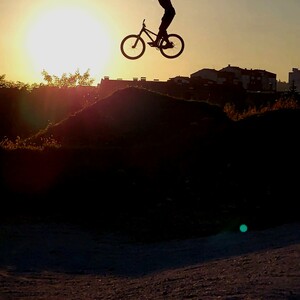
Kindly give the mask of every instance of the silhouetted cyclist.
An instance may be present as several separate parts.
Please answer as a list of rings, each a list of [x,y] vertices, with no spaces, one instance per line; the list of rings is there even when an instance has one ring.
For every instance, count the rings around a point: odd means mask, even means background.
[[[163,16],[161,20],[161,24],[160,25],[158,34],[155,41],[153,42],[152,42],[147,43],[151,46],[156,47],[158,46],[160,41],[163,37],[167,36],[167,29],[171,23],[176,13],[174,8],[171,2],[171,0],[158,0],[160,5],[164,8],[165,11]],[[172,43],[167,42],[165,46],[164,44],[164,48],[167,48],[172,47]]]

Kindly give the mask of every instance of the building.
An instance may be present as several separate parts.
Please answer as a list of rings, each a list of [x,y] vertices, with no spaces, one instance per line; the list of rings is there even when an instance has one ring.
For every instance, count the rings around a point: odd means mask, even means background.
[[[200,77],[203,79],[207,79],[212,80],[217,84],[226,85],[230,84],[233,85],[241,85],[246,91],[251,92],[257,92],[272,93],[276,92],[276,74],[264,70],[254,69],[243,69],[239,67],[228,65],[228,66],[218,71],[213,69],[203,69],[191,74],[191,78]]]
[[[300,91],[300,70],[297,68],[293,68],[291,72],[289,72],[289,87],[295,91],[299,93]]]
[[[190,77],[194,79],[197,78],[201,77],[203,79],[212,80],[210,81],[218,82],[218,71],[214,69],[204,68],[205,69],[198,70],[198,71],[191,74]]]
[[[111,79],[107,76],[105,76],[98,85],[99,90],[101,97],[105,97],[109,95],[114,91],[128,87],[138,87],[165,94],[176,97],[184,98],[189,99],[188,87],[189,85],[189,77],[178,76],[171,78],[167,81],[161,81],[156,79],[149,81],[145,77],[141,77],[140,79],[136,77],[131,80],[124,80],[120,78],[118,79]]]
[[[124,80],[120,78],[115,80],[110,79],[108,76],[105,76],[98,85],[99,91],[99,95],[103,97],[107,96],[117,90],[128,87],[140,87],[157,92],[180,98],[189,100],[204,101],[217,104],[222,106],[229,102],[242,106],[249,104],[254,105],[259,104],[265,101],[272,101],[276,96],[276,74],[264,70],[254,69],[244,69],[230,65],[220,70],[205,68],[191,74],[190,77],[178,76],[171,78],[166,81],[160,81],[156,79],[152,81],[147,81],[146,77],[141,77],[140,79],[136,77],[131,80]]]
[[[98,85],[98,88],[100,88],[102,97],[103,96],[107,96],[113,92],[117,90],[122,89],[128,87],[140,87],[161,92],[166,92],[167,88],[165,85],[165,82],[160,81],[156,79],[152,81],[148,81],[147,82],[146,77],[141,77],[140,79],[136,77],[133,78],[133,80],[124,80],[120,78],[116,79],[110,79],[109,76],[105,76]]]

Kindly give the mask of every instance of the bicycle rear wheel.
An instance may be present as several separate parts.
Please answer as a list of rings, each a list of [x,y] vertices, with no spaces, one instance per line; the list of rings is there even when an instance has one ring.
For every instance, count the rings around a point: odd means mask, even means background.
[[[120,45],[120,49],[122,53],[126,58],[131,59],[131,60],[140,58],[144,53],[146,48],[146,45],[143,39],[138,35],[136,35],[132,34],[125,37],[122,41]]]
[[[183,38],[177,34],[169,34],[167,38],[168,39],[163,39],[160,44],[160,51],[163,56],[167,58],[176,58],[181,55],[183,51],[185,46]],[[167,47],[167,46],[167,40],[173,45],[169,47]]]

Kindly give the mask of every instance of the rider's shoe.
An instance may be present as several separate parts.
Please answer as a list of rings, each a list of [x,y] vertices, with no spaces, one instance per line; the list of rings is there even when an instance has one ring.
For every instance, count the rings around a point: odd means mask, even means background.
[[[158,42],[156,41],[151,41],[153,42],[148,42],[148,44],[152,47],[158,47]]]
[[[160,48],[167,49],[175,47],[174,46],[174,44],[173,43],[168,41],[169,42],[165,42],[167,43],[161,46],[163,47]]]

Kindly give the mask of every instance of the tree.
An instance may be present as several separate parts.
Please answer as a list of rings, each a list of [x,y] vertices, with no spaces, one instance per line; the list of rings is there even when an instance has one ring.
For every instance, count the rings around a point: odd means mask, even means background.
[[[14,88],[19,89],[30,90],[31,87],[30,84],[21,82],[22,81],[13,82],[15,81],[9,81],[5,79],[6,75],[7,74],[2,74],[4,75],[0,75],[0,88]]]
[[[0,88],[5,87],[6,83],[5,76],[7,75],[4,74],[2,75],[0,75]]]
[[[81,74],[78,68],[74,74],[70,73],[69,74],[63,73],[61,77],[59,77],[55,75],[50,75],[47,71],[43,70],[42,73],[43,78],[46,83],[47,86],[60,87],[66,87],[87,86],[91,86],[95,80],[90,77],[90,72],[89,68],[85,73]]]

